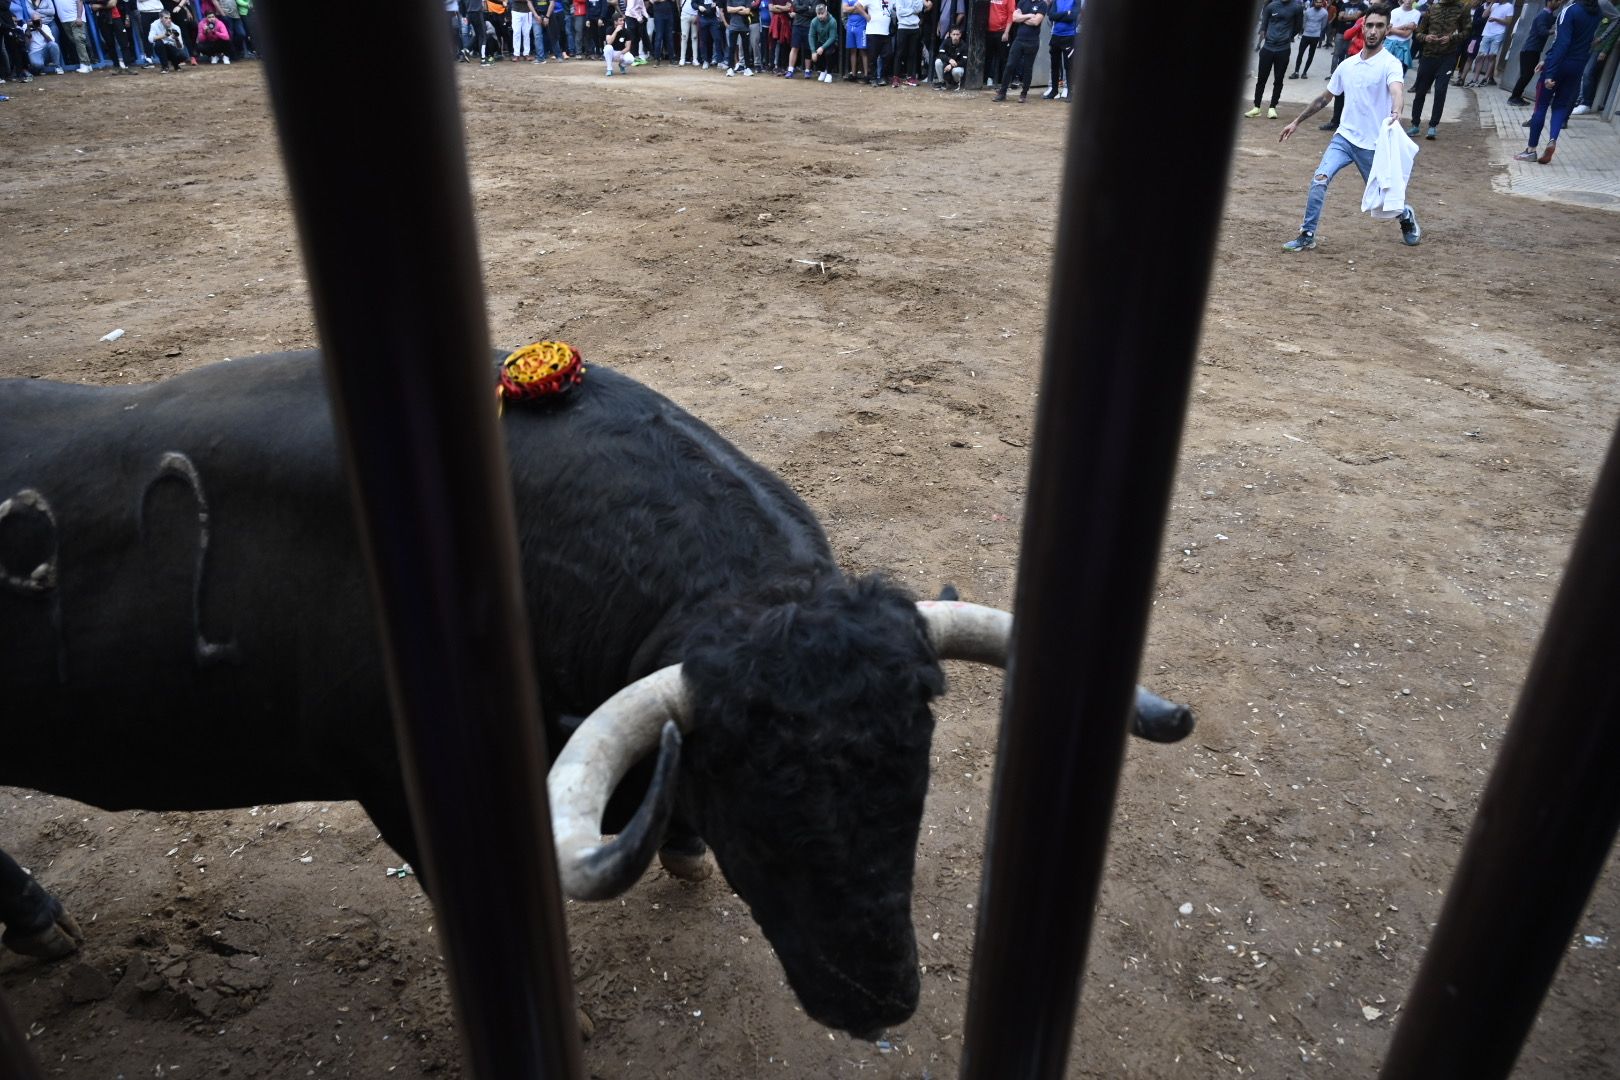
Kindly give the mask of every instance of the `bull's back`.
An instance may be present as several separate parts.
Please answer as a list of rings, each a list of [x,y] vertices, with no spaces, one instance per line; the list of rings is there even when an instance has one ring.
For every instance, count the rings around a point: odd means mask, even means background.
[[[44,788],[108,806],[195,807],[356,795],[355,772],[391,775],[394,754],[373,616],[317,352],[237,359],[143,387],[90,388],[40,382],[0,382],[0,499],[11,496],[17,509],[0,526],[0,689],[30,722],[7,725],[0,783]],[[664,397],[627,377],[594,365],[582,386],[555,403],[509,406],[502,424],[511,464],[525,591],[543,700],[551,711],[586,712],[630,679],[670,659],[686,616],[717,596],[760,582],[833,573],[830,551],[812,514],[782,482]],[[20,584],[43,560],[52,567],[37,589]],[[37,493],[39,507],[14,501],[24,490]]]

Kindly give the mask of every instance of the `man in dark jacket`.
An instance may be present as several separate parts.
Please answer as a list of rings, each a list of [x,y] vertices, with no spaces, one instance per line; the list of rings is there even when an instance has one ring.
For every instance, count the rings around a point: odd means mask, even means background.
[[[1451,74],[1471,30],[1472,20],[1469,11],[1460,0],[1431,0],[1413,37],[1423,46],[1413,91],[1410,136],[1417,136],[1425,98],[1433,87],[1434,103],[1426,135],[1431,140],[1437,137],[1437,126],[1442,116]]]
[[[1522,97],[1523,90],[1528,86],[1535,73],[1535,68],[1556,21],[1555,13],[1562,0],[1549,0],[1547,6],[1537,13],[1532,22],[1530,30],[1521,48],[1518,59],[1518,77],[1508,100],[1509,105],[1527,106],[1531,103]]]
[[[1270,119],[1278,119],[1276,107],[1279,102],[1293,41],[1303,30],[1304,0],[1268,0],[1262,10],[1257,32],[1258,42],[1258,71],[1253,100],[1253,108],[1245,114],[1249,118],[1259,117],[1261,110],[1262,95],[1268,74],[1272,77],[1273,83],[1268,115]]]

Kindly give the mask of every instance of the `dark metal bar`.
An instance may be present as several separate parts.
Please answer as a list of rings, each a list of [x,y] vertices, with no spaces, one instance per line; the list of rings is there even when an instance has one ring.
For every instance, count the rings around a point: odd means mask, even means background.
[[[310,281],[340,436],[346,454],[381,617],[405,776],[473,1077],[578,1077],[582,1064],[545,791],[546,758],[521,593],[507,463],[497,427],[484,303],[447,18],[436,0],[408,0],[368,30],[367,45],[409,76],[390,83],[382,99],[366,65],[355,65],[350,36],[315,30],[306,6],[275,0],[259,7],[266,69]]]
[[[43,1076],[26,1045],[26,1040],[22,1031],[18,1026],[3,997],[0,997],[0,1076],[10,1080],[43,1080]]]
[[[1229,111],[1180,128],[1175,139],[1145,139],[1143,126],[1184,112],[1193,96],[1225,101],[1243,74],[1253,13],[1249,5],[1212,21],[1173,79],[1142,80],[1133,72],[1138,43],[1154,38],[1164,11],[1150,4],[1122,2],[1088,5],[1071,123],[1018,587],[1012,663],[1008,677],[961,1069],[963,1078],[1056,1077],[1065,1065],[1106,845],[1133,689],[1231,158],[1233,126]]]
[[[1617,432],[1468,837],[1435,933],[1404,1009],[1380,1077],[1386,1080],[1506,1077],[1511,1070],[1620,828],[1620,686],[1612,670],[1620,648],[1620,624],[1613,605],[1620,592],[1620,436]]]

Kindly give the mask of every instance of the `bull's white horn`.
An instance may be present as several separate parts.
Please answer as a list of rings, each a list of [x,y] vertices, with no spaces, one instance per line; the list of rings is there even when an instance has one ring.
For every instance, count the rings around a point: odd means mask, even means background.
[[[671,665],[630,684],[594,710],[571,736],[548,774],[547,787],[562,890],[568,897],[584,900],[606,899],[624,891],[638,879],[655,852],[665,824],[656,813],[638,813],[631,827],[610,842],[602,839],[601,828],[609,797],[633,765],[660,744],[660,734],[669,722],[684,732],[690,728],[692,710],[679,665]],[[679,746],[672,733],[661,759],[659,779],[649,788],[645,808],[662,799],[665,820],[673,793],[672,756]]]
[[[998,609],[960,601],[921,601],[917,606],[926,623],[930,640],[941,659],[964,660],[987,664],[1006,669],[1012,625],[1012,614]]]

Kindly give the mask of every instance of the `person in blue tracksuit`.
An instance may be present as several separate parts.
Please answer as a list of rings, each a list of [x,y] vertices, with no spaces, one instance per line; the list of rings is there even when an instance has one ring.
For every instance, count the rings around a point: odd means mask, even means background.
[[[1528,143],[1525,149],[1515,156],[1517,160],[1550,164],[1555,153],[1558,137],[1567,123],[1578,97],[1582,75],[1590,55],[1600,20],[1598,0],[1571,0],[1559,11],[1555,37],[1544,58],[1537,84],[1536,104],[1531,117]],[[1551,112],[1549,139],[1545,152],[1536,151],[1549,108]]]

